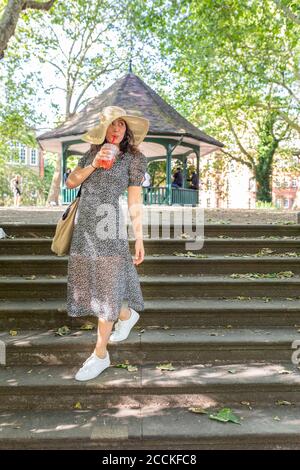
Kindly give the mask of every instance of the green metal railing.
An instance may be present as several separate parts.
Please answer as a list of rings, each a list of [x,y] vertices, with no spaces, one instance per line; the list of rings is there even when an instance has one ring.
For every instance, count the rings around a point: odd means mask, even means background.
[[[79,189],[80,188],[76,188],[68,189],[67,187],[63,187],[61,191],[62,203],[63,204],[69,204],[74,200]]]
[[[199,190],[196,190],[179,188],[175,188],[171,187],[171,204],[188,205],[198,205]],[[151,205],[155,204],[162,205],[168,205],[167,188],[165,187],[156,187],[144,188],[143,186],[142,191],[143,204],[147,205]],[[69,189],[63,186],[61,193],[62,200],[62,204],[70,204],[75,198],[79,188]],[[122,196],[127,197],[127,189]]]
[[[175,188],[171,187],[171,204],[188,205],[197,205],[198,203],[199,191],[197,190],[179,188]],[[168,204],[167,191],[167,187],[153,187],[149,188],[143,188],[143,200],[145,205],[160,204]]]

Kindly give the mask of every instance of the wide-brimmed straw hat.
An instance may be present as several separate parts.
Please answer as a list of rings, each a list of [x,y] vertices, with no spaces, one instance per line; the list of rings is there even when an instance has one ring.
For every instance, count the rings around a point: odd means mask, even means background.
[[[108,106],[103,109],[99,116],[100,121],[98,125],[88,130],[82,137],[83,140],[89,142],[93,144],[101,144],[104,142],[107,130],[110,124],[116,119],[121,118],[127,123],[134,136],[134,144],[139,145],[144,139],[149,129],[149,120],[140,116],[132,115],[127,114],[126,110],[120,107],[114,106]]]

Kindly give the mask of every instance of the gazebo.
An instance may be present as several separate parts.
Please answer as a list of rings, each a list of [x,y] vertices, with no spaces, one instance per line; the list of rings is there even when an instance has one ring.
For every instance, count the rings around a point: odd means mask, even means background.
[[[206,134],[190,123],[134,73],[130,72],[120,79],[98,96],[92,99],[80,112],[75,114],[54,130],[44,133],[37,138],[43,150],[62,153],[61,184],[61,199],[63,204],[69,203],[75,196],[76,190],[64,188],[63,176],[67,167],[67,160],[70,155],[81,155],[88,150],[90,144],[81,140],[82,135],[91,127],[98,123],[99,113],[103,107],[112,105],[124,107],[128,113],[145,116],[150,122],[150,129],[144,141],[140,146],[141,151],[145,154],[149,162],[156,160],[166,160],[166,187],[151,187],[147,194],[147,201],[151,204],[165,204],[198,205],[200,191],[186,188],[187,158],[196,157],[198,176],[199,172],[200,157],[208,154],[223,146],[221,142]],[[180,160],[183,166],[183,188],[175,188],[171,186],[171,164],[172,158]]]

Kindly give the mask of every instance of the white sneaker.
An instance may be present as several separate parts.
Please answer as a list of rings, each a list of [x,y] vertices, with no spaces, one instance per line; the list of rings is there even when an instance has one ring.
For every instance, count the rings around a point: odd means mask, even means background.
[[[131,315],[129,319],[127,320],[120,320],[120,318],[116,324],[115,329],[111,335],[109,340],[113,342],[117,342],[125,340],[128,336],[132,328],[137,322],[139,320],[140,316],[136,311],[129,307],[130,312],[131,310]]]
[[[110,357],[108,351],[105,358],[101,359],[93,352],[89,358],[84,362],[82,367],[78,371],[75,376],[75,379],[79,381],[83,381],[92,379],[96,377],[104,370],[110,366]]]

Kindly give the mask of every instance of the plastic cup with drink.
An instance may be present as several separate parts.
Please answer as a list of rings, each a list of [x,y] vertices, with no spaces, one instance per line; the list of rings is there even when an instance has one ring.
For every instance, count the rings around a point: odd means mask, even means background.
[[[117,155],[119,151],[119,148],[114,143],[116,139],[115,135],[112,138],[112,142],[110,143],[105,143],[102,147],[103,149],[107,149],[110,153],[106,156],[100,159],[100,166],[105,169],[110,169],[113,165],[115,161]]]

